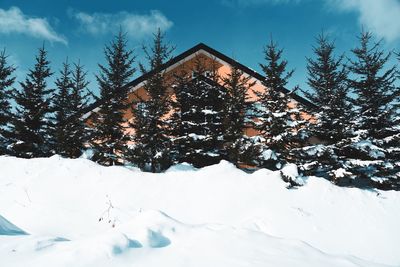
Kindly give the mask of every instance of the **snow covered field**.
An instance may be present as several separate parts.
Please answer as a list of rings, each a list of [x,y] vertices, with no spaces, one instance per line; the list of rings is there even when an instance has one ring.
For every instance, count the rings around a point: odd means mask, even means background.
[[[367,191],[351,188],[339,188],[322,179],[310,178],[302,188],[288,190],[278,173],[262,170],[248,175],[226,162],[196,171],[187,165],[179,165],[162,174],[151,174],[120,167],[102,167],[85,159],[68,160],[55,156],[48,159],[37,159],[27,160],[0,156],[0,267],[89,266],[197,266],[201,267],[270,266],[400,266],[400,192]]]

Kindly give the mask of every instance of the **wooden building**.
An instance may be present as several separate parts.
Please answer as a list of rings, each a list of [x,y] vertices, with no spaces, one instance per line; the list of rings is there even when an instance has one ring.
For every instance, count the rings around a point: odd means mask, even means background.
[[[231,66],[234,66],[243,72],[243,74],[251,77],[250,82],[254,82],[256,84],[251,88],[254,90],[266,90],[262,83],[265,78],[264,76],[216,50],[202,43],[200,43],[175,57],[164,64],[161,70],[157,70],[163,72],[165,79],[173,79],[174,75],[179,75],[183,73],[191,74],[200,60],[205,68],[202,75],[206,77],[210,75],[210,73],[216,71],[219,76],[223,77],[230,73]],[[127,84],[129,90],[128,101],[131,101],[138,96],[146,100],[144,85],[146,81],[154,72],[150,72],[139,77]],[[287,94],[290,99],[289,108],[294,108],[298,105],[302,105],[305,109],[314,109],[315,105],[300,96],[292,92],[289,97],[290,91],[284,88],[281,89],[282,94]],[[98,111],[101,104],[99,101],[90,106],[90,107],[83,117],[89,121],[91,116],[97,111]],[[246,128],[243,133],[249,136],[253,136],[258,133],[252,128]],[[249,101],[258,101],[253,91],[249,91]],[[133,116],[129,108],[125,113],[125,119],[130,120]],[[306,118],[310,118],[309,114],[301,114]],[[173,94],[173,90],[171,86],[170,94]]]

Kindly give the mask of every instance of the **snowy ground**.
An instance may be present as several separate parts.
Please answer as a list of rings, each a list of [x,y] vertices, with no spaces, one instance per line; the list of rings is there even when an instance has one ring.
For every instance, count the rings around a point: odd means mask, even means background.
[[[138,266],[142,267],[159,266],[216,266],[221,267],[252,266],[297,266],[400,266],[400,192],[367,191],[351,188],[339,188],[322,179],[309,178],[304,187],[288,190],[278,173],[261,170],[249,175],[224,162],[197,171],[186,165],[179,165],[162,174],[151,174],[119,167],[101,167],[85,159],[67,160],[56,156],[49,159],[26,160],[0,156],[0,267],[109,266]]]

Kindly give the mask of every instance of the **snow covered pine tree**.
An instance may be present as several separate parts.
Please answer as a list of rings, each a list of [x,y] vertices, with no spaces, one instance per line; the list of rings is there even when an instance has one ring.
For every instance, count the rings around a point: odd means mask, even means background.
[[[286,163],[295,160],[291,154],[292,149],[300,145],[302,141],[299,129],[304,122],[300,115],[300,105],[294,108],[289,108],[290,100],[290,93],[284,95],[283,91],[294,71],[286,71],[287,64],[287,60],[281,60],[283,50],[277,48],[277,44],[271,39],[270,43],[265,47],[264,54],[266,64],[260,64],[265,76],[263,83],[264,89],[261,91],[253,90],[258,99],[254,106],[254,128],[260,131],[261,136],[264,140],[266,146],[270,149],[269,153],[263,153],[261,163],[261,167],[265,167],[274,170],[280,169]]]
[[[391,57],[391,53],[386,53],[381,49],[382,43],[373,41],[372,33],[363,31],[359,37],[360,42],[359,47],[353,49],[354,59],[350,59],[349,69],[352,75],[349,81],[351,88],[356,95],[353,102],[356,108],[355,129],[356,137],[353,138],[351,143],[343,148],[348,156],[346,163],[347,167],[346,171],[352,174],[356,184],[363,186],[372,186],[384,189],[400,189],[400,163],[399,158],[400,136],[400,131],[399,126],[395,119],[398,114],[398,104],[400,93],[400,88],[395,85],[397,70],[395,66],[387,68],[386,65]]]
[[[309,124],[306,130],[309,136],[317,137],[320,141],[316,144],[298,149],[298,156],[301,169],[305,174],[321,176],[331,180],[336,184],[343,183],[348,179],[343,159],[342,146],[348,144],[348,139],[352,137],[351,127],[353,115],[348,94],[349,90],[347,79],[348,72],[346,68],[342,63],[344,56],[335,58],[334,53],[335,46],[333,42],[329,41],[328,37],[322,33],[317,38],[317,45],[313,49],[316,58],[307,58],[308,82],[310,90],[303,92],[305,96],[319,107],[313,115],[316,121]]]
[[[257,164],[254,158],[260,155],[261,151],[249,149],[246,144],[252,144],[251,140],[244,133],[245,128],[251,125],[249,115],[249,111],[251,108],[249,92],[255,84],[255,81],[251,81],[251,76],[246,77],[242,71],[237,68],[232,66],[229,73],[226,77],[222,77],[223,86],[227,90],[227,94],[225,102],[225,117],[224,144],[224,155],[226,159],[235,164],[250,164],[248,165]]]
[[[170,154],[171,150],[171,142],[169,134],[169,124],[165,117],[171,109],[171,104],[169,86],[165,78],[164,71],[161,70],[164,63],[169,60],[174,48],[164,43],[164,35],[160,30],[154,35],[153,44],[150,50],[144,46],[143,49],[147,60],[149,71],[142,63],[140,66],[142,73],[149,76],[144,85],[146,95],[143,97],[136,94],[137,99],[132,104],[133,121],[129,124],[135,131],[131,139],[133,143],[128,156],[130,161],[145,171],[158,172],[166,169],[171,165],[172,159]]]
[[[224,132],[225,110],[225,103],[227,96],[226,89],[218,83],[219,76],[213,66],[213,62],[208,68],[201,58],[197,58],[195,64],[192,77],[187,78],[187,75],[182,74],[177,80],[175,88],[177,106],[179,107],[172,119],[179,117],[179,122],[173,124],[178,126],[178,131],[174,141],[178,147],[177,152],[179,162],[187,162],[192,164],[196,167],[202,167],[218,163],[223,157]]]

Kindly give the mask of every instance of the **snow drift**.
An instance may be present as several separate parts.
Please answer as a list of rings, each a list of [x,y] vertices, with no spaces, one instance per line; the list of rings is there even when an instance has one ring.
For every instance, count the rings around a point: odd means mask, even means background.
[[[262,170],[248,175],[226,162],[198,170],[184,164],[173,167],[164,174],[143,173],[137,170],[120,167],[102,167],[85,159],[68,160],[55,156],[50,158],[26,160],[0,156],[0,214],[31,234],[24,236],[0,236],[0,258],[9,266],[142,266],[365,266],[400,266],[400,250],[398,244],[400,237],[400,193],[392,191],[376,191],[337,187],[324,180],[312,177],[306,180],[303,187],[288,190],[279,173]]]

